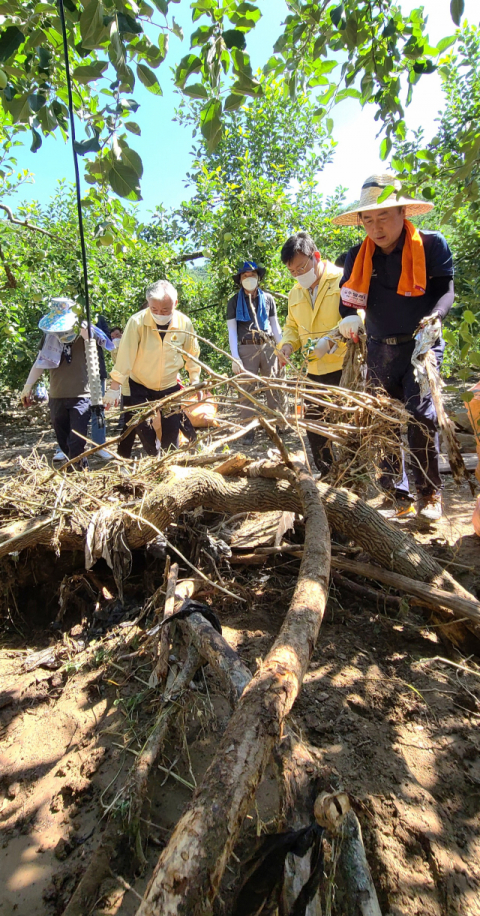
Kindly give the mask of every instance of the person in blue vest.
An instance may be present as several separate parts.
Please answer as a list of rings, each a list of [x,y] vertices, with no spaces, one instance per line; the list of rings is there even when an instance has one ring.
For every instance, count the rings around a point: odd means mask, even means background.
[[[444,343],[440,325],[454,302],[453,265],[452,254],[442,233],[417,229],[409,220],[410,216],[422,215],[433,208],[430,202],[400,197],[401,185],[391,174],[370,176],[363,184],[358,206],[332,219],[337,225],[363,225],[367,238],[348,252],[341,282],[340,331],[345,338],[356,338],[363,321],[357,310],[364,310],[367,341],[367,366],[370,383],[375,387],[383,388],[390,396],[402,401],[411,416],[407,431],[411,469],[417,492],[417,506],[412,501],[403,456],[399,453],[387,457],[382,461],[380,483],[397,517],[417,514],[431,521],[439,520],[442,514],[441,481],[439,470],[439,439],[436,413],[430,393],[422,398],[412,362],[417,327],[432,324],[432,350],[439,368],[443,359]],[[387,195],[383,201],[377,200],[385,191]]]
[[[251,373],[269,378],[278,375],[278,362],[274,346],[283,338],[277,316],[275,300],[271,294],[263,291],[260,285],[267,270],[252,260],[246,260],[239,265],[233,279],[239,290],[227,302],[227,323],[233,372],[237,374],[245,370]],[[255,409],[247,399],[243,399],[240,406],[241,418],[249,421],[255,413]],[[273,409],[277,409],[280,402],[272,391],[266,391],[267,405]],[[254,430],[245,436],[243,440],[253,442]]]

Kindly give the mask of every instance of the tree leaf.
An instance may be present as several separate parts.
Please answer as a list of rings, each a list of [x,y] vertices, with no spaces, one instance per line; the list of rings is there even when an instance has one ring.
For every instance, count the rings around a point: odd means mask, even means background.
[[[451,0],[450,9],[451,17],[456,26],[460,26],[461,19],[464,12],[464,0]]]
[[[220,101],[216,100],[211,100],[202,108],[200,118],[201,128],[201,132],[206,141],[209,153],[214,150],[220,140],[222,132],[222,124],[221,119],[222,105]]]
[[[226,47],[230,49],[235,47],[243,50],[246,46],[246,40],[244,32],[237,29],[230,29],[224,31],[222,35],[223,39],[225,43]]]
[[[118,30],[120,34],[125,34],[138,35],[143,33],[143,29],[142,24],[133,17],[124,13],[117,13]]]
[[[183,94],[191,98],[200,99],[208,99],[208,94],[207,90],[203,84],[199,83],[195,83],[184,87]]]
[[[163,95],[162,90],[155,74],[151,69],[144,64],[137,64],[137,75],[139,79],[146,87],[149,91],[156,95]]]
[[[42,143],[42,138],[40,134],[32,127],[32,143],[30,149],[31,153],[36,153],[39,148],[41,147]]]
[[[234,94],[229,94],[225,100],[224,105],[224,110],[228,112],[237,110],[245,104],[247,100],[245,96]]]
[[[233,12],[227,15],[231,22],[237,27],[247,31],[254,27],[262,15],[260,10],[252,4],[247,2],[242,2],[237,6]]]
[[[40,93],[33,93],[27,97],[28,99],[30,107],[33,112],[38,113],[45,104],[47,100],[45,95]]]
[[[87,139],[83,141],[75,141],[74,148],[78,155],[84,155],[90,152],[99,152],[101,148],[99,141],[99,131],[95,129],[94,133],[94,137]]]
[[[457,39],[456,35],[442,38],[437,44],[436,48],[438,53],[442,53],[448,48],[455,43]]]
[[[167,14],[168,10],[168,0],[153,0],[154,3],[158,10],[165,15]]]
[[[172,21],[172,30],[175,35],[182,41],[183,41],[184,35],[183,30],[180,25],[176,22],[175,18],[173,16]]]
[[[125,121],[124,126],[127,130],[136,135],[141,135],[141,129],[139,125],[135,122],[133,121]]]
[[[389,154],[392,147],[392,141],[390,137],[385,137],[382,141],[380,147],[380,157],[382,161],[386,160]]]
[[[342,4],[331,11],[330,16],[332,22],[334,26],[338,27],[341,20],[344,9],[343,4]]]
[[[0,40],[0,62],[3,63],[9,60],[18,49],[25,42],[25,35],[15,26],[9,26],[1,33]]]
[[[139,179],[142,177],[143,171],[143,164],[141,158],[137,152],[129,147],[127,146],[123,148],[121,155],[121,161],[135,172]]]
[[[104,11],[102,3],[98,0],[90,0],[90,2],[85,8],[80,17],[80,31],[82,40],[82,44],[85,49],[95,49],[98,45],[105,33],[105,28],[103,19]]]
[[[75,68],[73,72],[73,78],[82,83],[87,83],[90,81],[100,78],[105,70],[106,70],[109,64],[105,61],[96,61],[87,65],[81,65]]]
[[[196,55],[192,53],[185,56],[178,65],[175,74],[175,84],[182,90],[188,77],[193,73],[201,71],[202,67],[202,59]]]
[[[131,200],[141,200],[139,180],[138,176],[134,169],[124,164],[122,160],[118,160],[112,165],[107,174],[108,181],[114,192],[120,197]]]

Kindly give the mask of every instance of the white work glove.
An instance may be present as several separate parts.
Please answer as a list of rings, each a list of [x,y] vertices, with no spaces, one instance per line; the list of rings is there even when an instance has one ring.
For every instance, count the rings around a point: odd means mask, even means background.
[[[339,322],[338,329],[344,338],[349,339],[353,339],[356,343],[358,340],[358,334],[359,330],[365,328],[362,319],[357,315],[353,315],[344,318]]]
[[[325,355],[333,350],[335,346],[334,342],[328,337],[324,337],[317,340],[313,349],[311,355],[317,359],[321,359]]]
[[[236,375],[241,373],[244,371],[244,367],[242,361],[239,359],[236,359],[232,360],[232,370],[235,376]]]
[[[108,410],[109,408],[117,406],[120,402],[121,394],[121,389],[114,389],[110,386],[106,391],[103,399],[104,407]]]
[[[434,311],[431,315],[426,316],[422,318],[419,324],[419,328],[423,328],[430,324],[433,332],[437,332],[438,338],[441,334],[442,327],[441,324],[441,320],[438,312]]]

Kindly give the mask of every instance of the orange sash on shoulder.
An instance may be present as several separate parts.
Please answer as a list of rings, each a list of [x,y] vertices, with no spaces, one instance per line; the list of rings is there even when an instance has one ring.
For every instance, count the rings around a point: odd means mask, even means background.
[[[416,297],[424,294],[426,287],[426,263],[423,243],[419,230],[408,220],[404,220],[406,235],[402,255],[402,270],[397,290],[397,294],[409,297]],[[348,306],[355,308],[366,308],[372,271],[372,258],[375,251],[375,243],[368,236],[361,246],[355,260],[349,280],[342,287],[341,294],[342,302]]]

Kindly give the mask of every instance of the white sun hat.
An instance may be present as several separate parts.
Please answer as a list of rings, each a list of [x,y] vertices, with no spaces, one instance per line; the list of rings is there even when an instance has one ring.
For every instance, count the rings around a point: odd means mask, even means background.
[[[406,217],[410,217],[424,214],[433,209],[433,204],[426,201],[418,200],[397,195],[401,187],[401,183],[391,174],[385,173],[380,175],[374,175],[367,178],[362,187],[358,205],[354,208],[333,218],[332,222],[337,225],[357,225],[359,219],[358,215],[363,211],[380,210],[400,206],[406,208]],[[379,197],[388,186],[394,187],[394,191],[383,201],[377,203]]]

